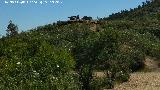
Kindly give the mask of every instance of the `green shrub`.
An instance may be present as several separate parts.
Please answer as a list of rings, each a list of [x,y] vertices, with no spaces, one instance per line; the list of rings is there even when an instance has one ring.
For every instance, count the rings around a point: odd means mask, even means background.
[[[128,80],[130,76],[129,77],[129,72],[123,71],[119,71],[121,72],[117,72],[115,75],[115,78],[117,82],[124,82],[128,81]]]
[[[99,90],[110,89],[114,87],[114,81],[110,78],[104,77],[102,78],[96,78],[92,80],[90,84],[91,86],[91,90]]]
[[[27,48],[23,44],[16,46],[15,44],[15,48],[9,47],[8,46],[9,51],[10,51],[8,55],[1,57],[0,62],[0,89],[20,89],[18,90],[24,89],[28,90],[48,88],[48,89],[51,88],[52,89],[53,86],[57,88],[53,90],[66,90],[66,88],[74,88],[76,84],[77,83],[70,83],[75,81],[72,79],[71,75],[64,75],[74,70],[75,62],[70,52],[66,49],[62,47],[55,47],[44,41],[45,42],[41,42],[37,47],[35,45],[33,49],[35,49],[34,54],[32,57],[28,56],[30,49],[26,50]],[[52,82],[52,79],[50,79],[54,77],[57,77],[59,80],[56,82]],[[75,84],[74,87],[68,84]],[[18,51],[22,51],[20,52],[16,52],[16,50]],[[21,45],[21,48],[16,48],[19,47],[20,47]],[[66,79],[68,79],[68,83],[67,81]]]

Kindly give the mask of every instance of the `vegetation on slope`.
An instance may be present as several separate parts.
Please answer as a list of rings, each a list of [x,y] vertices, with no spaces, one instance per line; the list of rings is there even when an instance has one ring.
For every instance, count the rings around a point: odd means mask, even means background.
[[[115,82],[120,82],[127,81],[129,77],[129,73],[140,69],[144,67],[144,60],[146,55],[152,56],[160,58],[160,40],[159,32],[160,34],[159,12],[155,11],[155,13],[146,14],[141,17],[136,15],[136,19],[133,13],[142,12],[151,8],[159,8],[153,3],[147,2],[145,5],[134,10],[128,11],[125,17],[120,19],[115,17],[111,16],[106,19],[101,19],[98,21],[100,24],[96,31],[92,31],[89,24],[85,23],[73,23],[69,24],[61,25],[56,24],[56,23],[38,27],[29,31],[20,33],[20,34],[4,37],[0,39],[0,89],[13,89],[17,90],[24,89],[28,90],[37,89],[69,90],[98,90],[104,88],[113,88]],[[94,77],[92,73],[96,70],[106,72],[106,77],[100,78]],[[124,14],[122,13],[118,14],[119,17]],[[129,17],[132,19],[125,19]]]

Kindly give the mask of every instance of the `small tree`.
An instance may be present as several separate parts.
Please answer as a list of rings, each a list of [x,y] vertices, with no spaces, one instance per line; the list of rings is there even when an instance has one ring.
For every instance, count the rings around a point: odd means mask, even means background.
[[[7,36],[13,36],[17,34],[18,34],[18,29],[17,25],[16,25],[13,23],[12,22],[10,19],[9,24],[7,27],[7,31],[6,29],[7,33]]]

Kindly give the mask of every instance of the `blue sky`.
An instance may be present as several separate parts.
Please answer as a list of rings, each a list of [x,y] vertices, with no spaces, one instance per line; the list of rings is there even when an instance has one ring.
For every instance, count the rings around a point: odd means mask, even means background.
[[[57,4],[49,3],[49,1],[55,1],[53,0],[33,0],[35,1],[48,1],[48,3],[46,5],[45,2],[42,6],[40,3],[34,4],[35,3],[23,4],[10,4],[12,3],[5,4],[5,2],[3,1],[16,1],[14,0],[2,0],[0,2],[0,35],[5,35],[6,31],[5,31],[8,24],[9,20],[11,20],[19,27],[19,31],[25,31],[38,26],[47,24],[55,22],[59,20],[65,20],[69,19],[66,17],[70,16],[75,15],[85,16],[83,15],[91,16],[96,19],[97,15],[99,17],[106,17],[111,14],[126,9],[134,8],[143,3],[141,2],[147,1],[145,0],[58,0],[63,3]],[[16,0],[17,1],[33,1],[31,0]]]

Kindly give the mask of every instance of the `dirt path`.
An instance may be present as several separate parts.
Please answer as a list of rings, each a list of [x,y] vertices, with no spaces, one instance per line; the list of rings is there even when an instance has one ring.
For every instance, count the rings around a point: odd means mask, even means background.
[[[115,86],[114,90],[160,90],[160,73],[158,72],[145,72],[147,73],[142,72],[139,72],[131,74],[131,76],[129,80],[129,81],[117,86]]]
[[[158,65],[158,60],[157,62],[154,58],[148,57],[147,56],[145,61],[146,67],[149,71],[147,72],[138,72],[132,73],[130,78],[128,82],[123,83],[119,85],[115,85],[115,88],[112,90],[160,90],[160,69]]]

